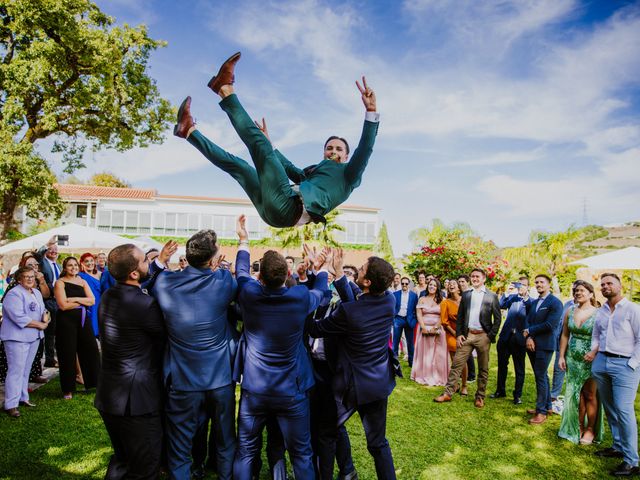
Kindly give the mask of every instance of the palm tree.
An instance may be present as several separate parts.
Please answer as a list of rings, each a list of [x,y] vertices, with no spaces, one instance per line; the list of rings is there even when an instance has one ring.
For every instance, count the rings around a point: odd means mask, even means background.
[[[340,213],[337,209],[330,212],[325,216],[326,224],[316,223],[309,223],[302,226],[296,227],[279,228],[269,227],[271,234],[271,239],[282,248],[295,247],[300,247],[303,243],[312,244],[317,244],[331,246],[338,246],[339,244],[335,237],[335,232],[340,231],[345,231],[345,228],[336,221]]]

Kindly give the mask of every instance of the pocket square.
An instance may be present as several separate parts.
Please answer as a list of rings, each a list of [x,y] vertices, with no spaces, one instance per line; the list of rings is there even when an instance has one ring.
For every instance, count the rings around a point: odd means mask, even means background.
[[[547,307],[542,307],[537,310],[539,311],[546,310],[549,308]]]

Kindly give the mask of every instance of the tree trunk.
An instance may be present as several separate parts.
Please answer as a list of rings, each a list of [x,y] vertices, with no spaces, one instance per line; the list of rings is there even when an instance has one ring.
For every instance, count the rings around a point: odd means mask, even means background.
[[[2,208],[0,212],[0,240],[4,240],[9,232],[15,225],[14,216],[17,205],[17,198],[13,192],[6,192],[2,199]]]

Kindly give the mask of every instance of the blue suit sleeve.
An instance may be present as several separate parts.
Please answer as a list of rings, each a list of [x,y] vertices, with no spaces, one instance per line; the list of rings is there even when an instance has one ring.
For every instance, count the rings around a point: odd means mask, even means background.
[[[340,335],[344,333],[348,330],[348,326],[346,313],[342,304],[340,304],[336,310],[327,317],[320,320],[312,320],[308,322],[308,331],[310,336],[314,338],[324,337],[334,335]]]
[[[237,287],[238,291],[242,290],[245,284],[253,279],[250,274],[250,253],[247,251],[239,249],[236,256],[236,273]]]
[[[325,296],[325,293],[329,291],[328,284],[328,274],[325,272],[320,272],[317,276],[315,281],[314,288],[309,291],[309,299],[308,314],[314,311],[320,304]]]
[[[334,286],[336,290],[340,297],[341,301],[345,302],[354,301],[355,297],[346,276],[343,275],[340,279],[334,281]]]
[[[379,122],[371,122],[365,120],[359,143],[357,147],[348,163],[344,174],[346,179],[353,188],[358,187],[361,182],[361,178],[367,165],[372,152],[378,130]]]

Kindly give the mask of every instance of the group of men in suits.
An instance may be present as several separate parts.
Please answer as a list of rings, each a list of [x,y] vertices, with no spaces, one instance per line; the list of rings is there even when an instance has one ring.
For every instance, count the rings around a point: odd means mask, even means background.
[[[393,267],[381,258],[371,257],[358,272],[358,285],[349,282],[342,273],[341,254],[326,250],[313,258],[314,271],[289,288],[284,285],[290,271],[285,258],[273,250],[264,254],[257,280],[250,275],[250,262],[244,216],[239,217],[237,229],[239,237],[235,279],[228,270],[217,268],[217,238],[212,230],[198,232],[187,242],[186,253],[189,264],[183,271],[157,271],[151,281],[146,283],[150,296],[139,287],[148,277],[149,267],[142,252],[131,244],[118,247],[109,254],[109,269],[118,283],[104,295],[100,310],[103,351],[103,364],[95,405],[100,410],[114,448],[107,478],[154,478],[159,469],[162,451],[161,414],[164,410],[166,463],[172,479],[189,479],[192,474],[192,450],[194,438],[208,416],[212,418],[218,478],[251,479],[259,472],[262,431],[267,422],[276,428],[289,454],[296,478],[331,478],[341,425],[357,410],[362,420],[369,449],[379,478],[396,478],[391,451],[385,436],[387,399],[395,385],[392,355],[388,342],[394,316],[395,298],[386,291],[393,279]],[[310,401],[315,379],[305,336],[336,339],[325,351],[329,392],[323,426],[322,454],[313,451],[311,435]],[[327,276],[335,277],[334,285],[342,300],[320,315],[312,315],[320,307],[327,307],[332,299]],[[235,382],[241,383],[237,437],[235,427]],[[343,477],[358,478],[352,465]],[[244,328],[239,338],[235,322],[240,318]],[[284,468],[273,473],[285,477]]]

